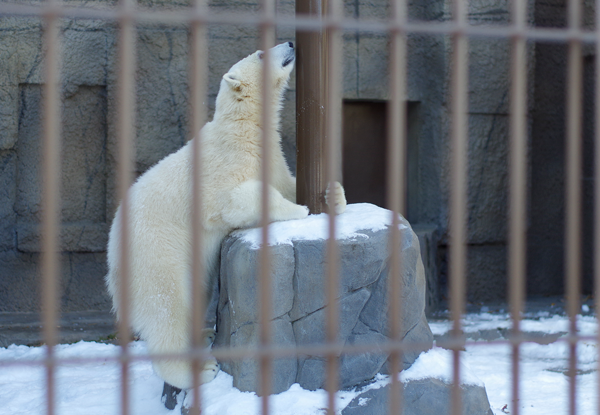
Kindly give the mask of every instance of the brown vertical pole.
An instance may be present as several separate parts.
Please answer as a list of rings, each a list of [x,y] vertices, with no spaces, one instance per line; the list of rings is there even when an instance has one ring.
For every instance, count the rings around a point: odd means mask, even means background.
[[[274,133],[271,116],[272,112],[272,98],[273,91],[271,61],[272,57],[270,50],[274,46],[275,34],[275,0],[261,0],[263,22],[260,28],[260,35],[261,49],[265,52],[263,56],[262,91],[262,112],[261,116],[262,132],[261,177],[262,181],[261,198],[261,225],[262,231],[259,270],[259,291],[258,295],[259,305],[260,344],[264,348],[270,347],[272,338],[271,319],[272,310],[271,279],[271,265],[269,245],[269,225],[270,221],[269,206],[269,188],[271,180],[270,173],[271,169],[272,139]],[[260,357],[260,377],[261,415],[269,415],[271,411],[269,399],[272,386],[272,378],[273,364],[270,356],[266,354]]]
[[[203,329],[205,324],[206,296],[204,281],[210,277],[206,274],[205,259],[203,255],[203,235],[201,231],[201,188],[201,143],[200,130],[205,121],[206,115],[203,103],[206,95],[207,73],[206,59],[207,55],[206,26],[197,20],[191,23],[191,38],[189,76],[190,81],[191,121],[190,139],[196,138],[192,143],[192,221],[191,225],[192,233],[192,306],[190,319],[191,323],[191,345],[195,353],[204,346]],[[191,362],[193,377],[192,389],[193,404],[189,415],[201,415],[201,404],[200,375],[203,365],[203,359],[194,357]],[[206,10],[206,0],[194,0],[193,11],[197,16]]]
[[[119,5],[118,70],[118,86],[117,99],[118,105],[117,132],[119,157],[118,162],[118,195],[121,202],[121,221],[122,225],[120,237],[121,250],[119,254],[120,284],[119,307],[120,313],[118,325],[119,341],[121,348],[121,415],[127,415],[131,413],[129,403],[130,387],[129,383],[130,377],[129,366],[130,356],[128,348],[131,339],[130,326],[130,310],[129,299],[130,295],[129,220],[129,205],[128,190],[133,179],[134,137],[135,133],[134,124],[135,113],[134,109],[135,101],[134,93],[135,87],[135,26],[133,15],[135,11],[135,0],[121,0]]]
[[[452,127],[451,128],[451,183],[449,232],[450,244],[449,254],[450,268],[450,308],[453,321],[452,337],[454,341],[462,341],[461,330],[461,319],[465,306],[465,281],[467,250],[466,244],[467,236],[466,232],[467,220],[467,184],[468,112],[468,39],[464,32],[468,25],[467,16],[467,2],[463,0],[453,0],[453,18],[458,30],[452,34],[452,44],[453,49],[450,94]],[[460,385],[460,344],[453,344],[453,353],[452,415],[459,415],[462,411],[462,395]]]
[[[509,281],[510,309],[512,320],[512,400],[510,412],[514,415],[520,415],[520,356],[521,314],[524,308],[526,265],[526,241],[527,175],[527,92],[526,69],[527,64],[526,47],[526,39],[522,32],[526,29],[527,2],[523,0],[515,0],[512,4],[512,20],[517,32],[511,39],[511,67],[510,106],[510,155],[509,176],[510,180],[509,215]]]
[[[297,125],[296,129],[297,143],[297,203],[308,206],[311,213],[317,214],[326,211],[324,193],[327,185],[325,174],[325,111],[326,103],[328,56],[326,35],[322,27],[320,31],[310,32],[296,31],[296,53],[297,57],[296,76],[296,109]],[[325,15],[328,5],[328,0],[296,0],[296,14]]]
[[[567,303],[567,313],[569,317],[569,366],[568,370],[569,384],[569,415],[576,415],[576,387],[577,357],[576,353],[577,315],[580,309],[581,273],[581,236],[582,222],[581,218],[582,198],[581,168],[582,162],[582,79],[583,73],[582,42],[577,39],[569,39],[568,46],[567,90],[566,129],[566,200],[565,241],[566,269],[565,280]],[[568,25],[570,30],[577,30],[581,29],[582,4],[580,0],[569,0],[568,5]]]
[[[44,17],[44,45],[46,52],[44,63],[45,67],[43,131],[42,138],[42,176],[40,180],[43,185],[42,196],[42,307],[43,335],[47,348],[46,372],[47,390],[47,414],[52,415],[56,413],[55,393],[56,389],[55,376],[54,347],[57,342],[58,297],[59,254],[60,188],[60,153],[61,149],[60,126],[61,107],[60,102],[59,66],[60,56],[60,30],[57,10],[60,6],[59,0],[48,0],[48,11]]]
[[[595,121],[594,154],[594,237],[594,254],[593,258],[594,274],[594,297],[596,310],[600,310],[600,167],[600,122]],[[598,104],[600,97],[600,40],[600,13],[596,13],[596,21],[595,28],[596,32],[595,59],[595,103],[595,120],[600,120],[600,106]],[[600,343],[600,321],[599,319],[597,331],[597,344]],[[600,370],[600,347],[597,356],[597,370]],[[600,396],[600,381],[598,381],[596,387],[596,396]],[[596,10],[600,10],[600,0],[595,1]],[[596,414],[600,414],[600,399],[597,404]]]
[[[390,270],[388,275],[389,315],[389,337],[394,341],[402,341],[402,323],[403,319],[401,304],[403,287],[401,278],[404,264],[400,260],[401,238],[399,226],[399,214],[405,215],[406,211],[406,121],[406,74],[407,38],[405,32],[399,26],[406,23],[406,0],[395,0],[390,1],[393,21],[397,26],[390,32],[390,99],[388,103],[387,127],[388,131],[387,144],[388,152],[387,156],[388,166],[387,171],[388,195],[387,206],[392,212],[389,246],[390,256]],[[403,349],[393,349],[390,354],[391,385],[389,395],[389,414],[403,414],[403,387],[399,379],[402,369]]]
[[[333,188],[334,182],[339,171],[341,150],[341,81],[337,74],[341,73],[341,33],[335,24],[327,28],[326,37],[328,58],[326,68],[327,79],[326,77],[325,122],[326,133],[323,142],[325,153],[324,173],[326,186]],[[326,316],[326,339],[329,346],[339,342],[339,311],[338,296],[340,283],[339,270],[339,247],[335,238],[336,232],[336,218],[335,207],[327,208],[328,215],[328,239],[326,249],[326,295],[327,299]],[[328,394],[327,415],[333,415],[337,414],[335,398],[339,385],[339,367],[338,356],[334,351],[326,354],[327,368],[325,387]],[[330,0],[326,6],[328,15],[339,22],[341,15],[341,0]]]

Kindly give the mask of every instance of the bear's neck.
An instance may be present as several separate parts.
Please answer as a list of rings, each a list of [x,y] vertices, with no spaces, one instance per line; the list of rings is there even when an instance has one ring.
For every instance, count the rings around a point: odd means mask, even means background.
[[[220,125],[226,125],[234,131],[246,131],[250,130],[263,129],[262,109],[260,104],[250,106],[243,106],[246,108],[237,108],[233,111],[226,109],[217,108],[214,115],[213,120]],[[275,134],[279,131],[280,123],[280,116],[281,104],[278,102],[272,102],[272,114],[269,120],[269,129],[271,134]]]

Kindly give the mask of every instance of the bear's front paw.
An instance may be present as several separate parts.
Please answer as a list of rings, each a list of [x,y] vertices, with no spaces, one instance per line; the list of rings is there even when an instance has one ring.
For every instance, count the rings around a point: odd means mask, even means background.
[[[210,347],[213,343],[215,339],[216,335],[216,333],[214,329],[210,328],[206,328],[202,330],[202,334],[205,342],[205,347]]]
[[[302,205],[298,205],[288,202],[283,210],[274,213],[272,217],[273,221],[297,220],[306,218],[309,213],[308,207]]]
[[[308,207],[301,205],[297,205],[298,208],[295,213],[298,215],[293,219],[302,219],[306,218],[309,214],[309,210]]]
[[[331,208],[333,202],[333,206],[336,214],[340,214],[344,212],[347,204],[344,190],[342,186],[339,182],[336,182],[335,181],[333,191],[328,184],[328,186],[325,195],[325,200],[327,205]]]
[[[200,375],[200,379],[202,384],[208,383],[214,379],[217,375],[220,370],[220,366],[216,360],[217,359],[210,359],[205,362],[203,369]]]

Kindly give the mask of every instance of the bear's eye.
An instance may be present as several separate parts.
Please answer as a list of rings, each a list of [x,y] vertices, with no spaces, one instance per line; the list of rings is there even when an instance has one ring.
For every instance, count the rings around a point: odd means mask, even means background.
[[[260,59],[262,60],[264,56],[264,52],[262,51],[261,50],[258,54],[259,59]]]

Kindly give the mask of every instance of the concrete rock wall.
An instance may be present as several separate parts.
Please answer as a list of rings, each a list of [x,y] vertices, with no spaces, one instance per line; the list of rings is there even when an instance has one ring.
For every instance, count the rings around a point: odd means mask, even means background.
[[[115,198],[117,149],[116,126],[117,61],[116,56],[117,29],[113,23],[98,20],[66,19],[61,23],[62,43],[62,159],[61,178],[62,192],[60,248],[63,252],[61,266],[62,311],[105,310],[111,307],[102,279],[106,273],[105,254],[108,231],[118,202]],[[37,311],[39,307],[40,243],[40,204],[41,200],[40,163],[43,69],[42,27],[38,19],[2,17],[0,25],[0,312],[19,311]],[[137,34],[135,174],[139,175],[161,159],[181,147],[188,139],[188,30],[182,25],[139,25]],[[258,31],[244,27],[212,26],[209,31],[209,70],[208,117],[212,114],[221,76],[236,62],[258,48]],[[294,116],[293,88],[287,99],[282,133],[287,154],[294,156]],[[157,7],[190,6],[188,1],[144,1],[140,6]],[[214,1],[210,6],[215,10],[232,9],[227,2]],[[257,2],[237,5],[252,12],[258,9]],[[281,2],[280,11],[293,11],[293,2]],[[91,1],[86,6],[102,7],[114,1]],[[292,40],[283,33],[278,40]]]
[[[63,86],[62,133],[63,138],[61,180],[62,185],[61,228],[60,242],[62,271],[63,310],[105,309],[109,306],[102,280],[105,270],[105,250],[108,228],[108,218],[111,214],[111,185],[114,180],[108,119],[113,105],[108,77],[109,67],[113,61],[114,39],[111,28],[102,23],[87,21],[68,21],[63,26],[63,48],[62,79]],[[37,311],[39,299],[38,294],[40,249],[41,189],[44,183],[40,179],[40,148],[42,115],[43,55],[40,22],[32,19],[4,18],[0,20],[0,158],[0,180],[3,184],[0,196],[0,220],[2,224],[0,235],[0,311]]]
[[[110,308],[102,282],[107,231],[116,207],[116,26],[111,22],[68,18],[62,22],[63,46],[63,195],[61,248],[64,252],[62,269],[63,311]],[[0,311],[32,311],[38,308],[39,248],[39,150],[43,56],[40,21],[36,19],[5,17],[0,20]],[[504,40],[477,38],[470,41],[469,126],[469,252],[468,291],[470,301],[503,299],[506,285],[507,138],[509,44]],[[407,99],[412,103],[411,122],[414,130],[411,157],[416,165],[409,186],[413,190],[408,201],[408,219],[415,224],[433,224],[440,243],[441,295],[444,288],[448,219],[450,146],[449,141],[450,113],[448,87],[451,44],[446,36],[410,35],[409,39]],[[140,174],[160,159],[182,146],[188,138],[188,31],[181,25],[139,25],[137,39],[136,174]],[[390,98],[387,77],[389,37],[382,33],[344,32],[343,99],[384,100]],[[235,62],[258,48],[258,30],[247,26],[210,25],[209,32],[207,115],[211,118],[220,78]],[[508,4],[494,0],[470,1],[469,18],[472,24],[500,25],[508,23]],[[295,166],[295,82],[294,74],[285,101],[282,123],[282,146],[293,171]],[[409,3],[410,20],[443,21],[450,19],[450,0],[415,0]],[[361,18],[386,19],[390,13],[387,0],[345,1],[345,15]],[[254,1],[231,2],[216,0],[209,5],[213,11],[258,12],[258,3]],[[188,7],[188,0],[141,0],[142,7]],[[293,15],[295,2],[283,0],[276,3],[279,15]],[[277,30],[278,41],[294,40],[294,29],[280,26]],[[103,7],[115,1],[93,0],[85,5]]]

